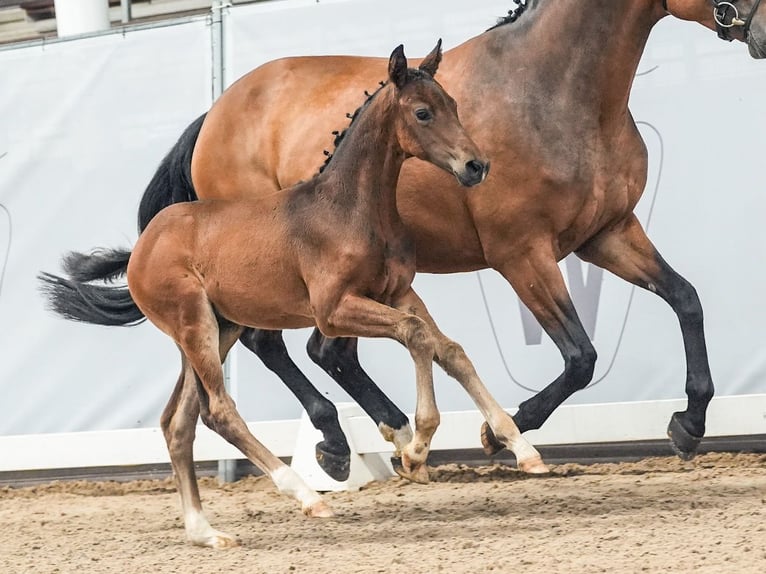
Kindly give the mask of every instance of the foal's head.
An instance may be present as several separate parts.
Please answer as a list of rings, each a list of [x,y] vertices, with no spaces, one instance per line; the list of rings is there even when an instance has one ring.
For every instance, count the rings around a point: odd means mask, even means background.
[[[405,154],[430,162],[454,175],[463,186],[472,186],[482,182],[488,174],[490,164],[463,128],[458,118],[456,103],[434,79],[442,55],[440,40],[432,52],[425,58],[417,69],[409,69],[402,45],[394,50],[389,61],[389,81],[393,85],[394,95],[401,112],[397,115],[395,128],[401,146]]]

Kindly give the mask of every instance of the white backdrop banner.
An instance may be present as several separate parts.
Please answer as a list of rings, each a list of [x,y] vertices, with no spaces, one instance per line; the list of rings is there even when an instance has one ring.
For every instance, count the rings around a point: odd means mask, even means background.
[[[149,324],[131,329],[114,329],[73,323],[57,318],[45,309],[35,276],[42,270],[58,272],[60,256],[68,250],[88,250],[97,246],[131,246],[135,239],[138,201],[157,164],[188,122],[211,105],[210,31],[204,18],[181,25],[80,39],[0,52],[0,238],[3,280],[0,296],[0,347],[4,350],[0,368],[0,391],[5,409],[0,421],[0,434],[77,431],[157,426],[159,413],[170,392],[178,370],[178,355],[173,343]]]
[[[151,326],[123,329],[74,324],[55,318],[45,310],[34,278],[40,270],[56,271],[62,252],[133,244],[138,201],[157,164],[187,124],[210,105],[210,31],[204,20],[182,25],[0,52],[0,156],[0,237],[4,277],[0,299],[2,362],[0,366],[0,391],[8,408],[0,419],[0,434],[155,427],[176,378],[179,357],[171,341]],[[665,258],[697,287],[705,309],[710,358],[718,395],[766,393],[766,309],[761,299],[766,231],[760,222],[765,211],[760,164],[766,116],[761,110],[766,82],[766,63],[751,60],[743,44],[726,44],[698,25],[665,19],[652,35],[634,90],[632,108],[651,153],[650,179],[638,213]],[[401,42],[411,57],[423,56],[441,36],[447,49],[483,31],[510,8],[508,0],[465,1],[289,0],[229,8],[223,19],[227,84],[259,64],[281,56],[340,53],[386,56]],[[685,364],[678,321],[664,301],[570,258],[561,265],[600,356],[593,386],[569,399],[568,404],[668,399],[684,397]],[[489,387],[504,406],[512,408],[556,377],[564,365],[548,338],[526,317],[510,287],[493,271],[448,276],[418,275],[415,285],[445,332],[463,344]],[[246,421],[297,419],[301,408],[282,384],[251,355],[240,349],[231,365],[238,405]],[[360,342],[361,364],[401,408],[410,413],[414,407],[414,374],[408,353],[389,340]],[[294,359],[323,392],[335,401],[349,400],[304,353],[308,330],[285,334]],[[461,389],[437,369],[437,399],[444,412],[474,408]]]

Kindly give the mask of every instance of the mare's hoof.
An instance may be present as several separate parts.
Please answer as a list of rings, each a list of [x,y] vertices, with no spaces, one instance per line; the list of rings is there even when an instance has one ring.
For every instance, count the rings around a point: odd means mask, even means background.
[[[329,451],[323,448],[323,443],[319,442],[315,448],[315,453],[316,459],[319,465],[327,475],[338,482],[342,482],[348,479],[350,472],[350,453],[339,454]]]
[[[306,516],[313,518],[331,518],[335,516],[335,514],[331,507],[323,500],[319,500],[311,505],[304,508],[303,511]]]
[[[392,456],[391,461],[394,471],[401,477],[415,483],[422,484],[427,484],[431,481],[428,473],[427,464],[423,463],[413,469],[407,469],[403,463],[402,458],[397,456]]]
[[[681,417],[683,413],[677,412],[672,415],[667,431],[671,444],[673,450],[682,460],[687,461],[691,460],[696,456],[698,447],[702,437],[698,437],[691,434],[681,423]]]
[[[506,446],[498,440],[487,422],[483,422],[481,429],[481,442],[485,453],[488,457],[492,457],[502,451]]]

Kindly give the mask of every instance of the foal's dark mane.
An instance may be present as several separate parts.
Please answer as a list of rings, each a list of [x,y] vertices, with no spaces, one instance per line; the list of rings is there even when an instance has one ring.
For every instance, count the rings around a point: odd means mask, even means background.
[[[501,26],[515,22],[524,12],[528,6],[530,0],[513,0],[517,6],[509,10],[507,15],[499,18],[496,24],[487,30],[492,30]]]
[[[351,114],[346,114],[350,121],[349,125],[341,131],[334,131],[331,133],[335,136],[333,142],[334,150],[336,150],[348,131],[354,123],[363,110],[368,107],[373,98],[389,83],[385,81],[381,81],[378,88],[372,93],[365,91],[366,100]],[[407,72],[407,82],[417,79],[433,78],[427,73],[422,70],[409,68]],[[334,154],[324,149],[326,158],[318,173],[322,173],[331,161]]]

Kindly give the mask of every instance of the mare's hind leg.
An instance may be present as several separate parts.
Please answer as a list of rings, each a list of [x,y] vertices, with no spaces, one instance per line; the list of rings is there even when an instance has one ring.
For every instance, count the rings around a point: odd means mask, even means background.
[[[520,470],[533,474],[543,474],[549,472],[537,450],[523,437],[511,416],[507,414],[490,393],[479,377],[473,365],[461,345],[450,339],[440,331],[423,302],[415,292],[411,291],[402,303],[406,305],[406,310],[423,319],[429,326],[436,339],[436,353],[435,360],[446,373],[457,380],[472,398],[487,422],[495,439],[514,453]]]
[[[247,327],[240,337],[240,341],[261,359],[264,365],[278,376],[298,399],[306,411],[314,427],[323,432],[324,440],[316,445],[316,458],[323,470],[336,481],[343,481],[348,478],[350,469],[350,448],[338,421],[337,410],[333,403],[321,394],[298,368],[289,356],[281,331],[261,330]]]
[[[407,417],[382,391],[362,368],[359,362],[357,351],[357,339],[344,337],[330,338],[324,337],[319,330],[315,329],[307,345],[307,350],[311,359],[328,373],[365,411],[373,419],[384,438],[394,444],[397,458],[404,447],[412,441],[413,433]]]
[[[673,414],[667,430],[674,448],[680,457],[686,460],[694,457],[699,443],[705,432],[706,413],[707,405],[715,393],[708,360],[703,325],[703,310],[696,291],[692,285],[677,273],[665,262],[647,236],[635,216],[631,214],[622,224],[596,236],[577,252],[580,257],[604,268],[632,283],[657,294],[669,304],[678,317],[683,339],[687,367],[686,392],[688,399],[687,410]]]

